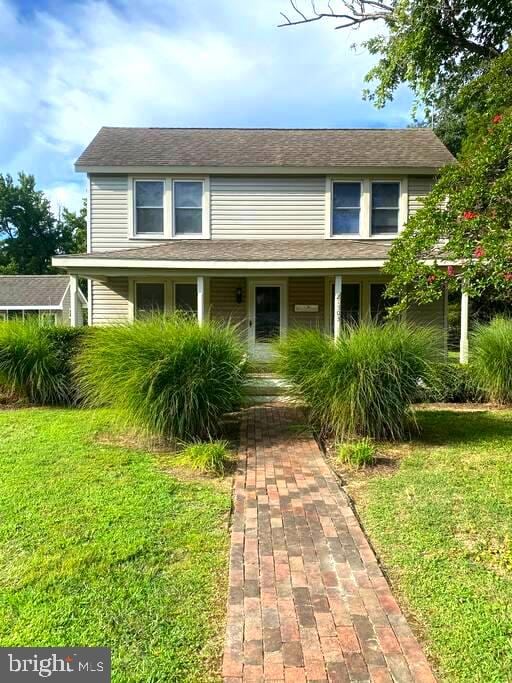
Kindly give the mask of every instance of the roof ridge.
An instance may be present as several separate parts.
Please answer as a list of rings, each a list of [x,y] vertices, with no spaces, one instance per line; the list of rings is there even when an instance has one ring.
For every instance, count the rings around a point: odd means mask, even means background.
[[[432,128],[428,127],[327,127],[233,127],[225,126],[214,127],[205,126],[201,127],[191,126],[102,126],[102,130],[173,130],[196,131],[246,131],[250,132],[261,131],[282,131],[313,132],[317,131],[322,132],[351,131],[372,132],[370,131],[403,132],[408,131],[415,132],[419,131],[434,132]]]

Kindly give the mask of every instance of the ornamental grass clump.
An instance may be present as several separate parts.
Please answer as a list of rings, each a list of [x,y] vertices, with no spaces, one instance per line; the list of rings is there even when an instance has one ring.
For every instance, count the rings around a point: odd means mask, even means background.
[[[477,384],[487,399],[500,404],[512,404],[512,319],[503,317],[497,317],[489,325],[478,325],[471,336],[470,343],[470,369]]]
[[[221,417],[226,413],[238,408],[242,400],[245,376],[245,351],[233,326],[210,322],[201,326],[188,316],[175,315],[170,317],[155,316],[129,324],[119,324],[93,330],[76,361],[76,373],[80,389],[86,402],[91,405],[110,405],[116,407],[127,423],[147,433],[183,441],[207,438],[217,433]]]
[[[374,464],[377,456],[376,447],[368,437],[352,442],[345,442],[339,445],[336,450],[336,456],[339,463],[351,467],[358,469],[365,468]]]
[[[31,320],[12,320],[0,324],[0,389],[11,396],[21,398],[37,405],[65,405],[74,403],[77,398],[76,386],[72,376],[72,360],[85,333],[85,328],[74,328]]]
[[[277,344],[277,370],[288,380],[293,394],[309,407],[312,420],[318,427],[322,435],[331,435],[340,440],[357,436],[367,436],[375,438],[402,439],[415,425],[412,404],[418,394],[419,386],[430,382],[434,367],[441,353],[441,338],[431,329],[392,322],[384,325],[369,323],[343,328],[338,339],[334,340],[318,331],[294,331],[282,342]]]
[[[188,444],[184,444],[182,449],[175,458],[174,462],[177,466],[200,472],[206,474],[212,474],[218,476],[223,476],[233,463],[233,457],[230,451],[229,444],[226,440],[216,440],[208,442],[193,442]]]

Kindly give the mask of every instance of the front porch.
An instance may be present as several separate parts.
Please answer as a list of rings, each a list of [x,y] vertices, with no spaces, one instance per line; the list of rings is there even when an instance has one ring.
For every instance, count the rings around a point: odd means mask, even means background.
[[[118,274],[88,273],[90,294],[89,318],[90,324],[99,325],[120,321],[132,320],[152,312],[171,313],[175,311],[183,311],[196,315],[200,323],[207,320],[229,321],[237,325],[247,341],[249,353],[254,357],[263,359],[269,355],[270,343],[273,339],[285,336],[289,330],[299,327],[315,328],[337,336],[343,323],[370,319],[379,320],[384,317],[388,303],[384,298],[386,278],[378,269],[359,271],[345,269],[326,272],[293,272],[281,271],[242,272],[233,270],[204,274],[193,274],[172,270],[157,272],[141,270],[135,273]],[[406,317],[414,322],[431,325],[446,333],[446,302],[442,300],[429,306],[415,307],[409,310]]]

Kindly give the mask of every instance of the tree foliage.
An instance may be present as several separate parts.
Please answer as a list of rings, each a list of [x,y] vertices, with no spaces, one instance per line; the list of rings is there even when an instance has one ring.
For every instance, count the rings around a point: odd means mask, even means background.
[[[468,110],[467,117],[468,136],[457,164],[445,168],[421,209],[409,219],[404,231],[395,242],[385,271],[394,277],[388,288],[388,294],[401,299],[395,309],[403,309],[412,303],[428,303],[440,297],[446,288],[453,291],[463,289],[472,297],[491,296],[499,300],[512,302],[512,83],[510,76],[512,65],[512,53],[506,52],[485,75],[466,88],[463,94],[469,101],[473,92],[485,92],[489,109],[482,113]],[[447,260],[456,265],[448,267],[443,265]]]
[[[489,0],[334,0],[320,6],[313,2],[311,10],[304,10],[292,0],[292,13],[284,14],[284,25],[302,24],[320,20],[333,21],[336,28],[358,27],[368,23],[382,26],[383,32],[362,42],[362,46],[380,59],[364,78],[369,85],[364,95],[380,108],[391,100],[399,84],[407,84],[416,96],[416,111],[420,103],[428,116],[432,108],[439,113],[441,121],[439,132],[444,139],[444,132],[451,149],[457,153],[461,135],[456,114],[460,112],[460,102],[452,112],[452,105],[462,87],[485,71],[489,63],[505,51],[512,33],[512,8],[510,0],[496,2]]]
[[[0,175],[0,273],[29,274],[41,274],[52,272],[51,259],[54,254],[84,251],[86,214],[85,205],[78,214],[64,209],[62,218],[58,221],[53,215],[49,201],[42,191],[36,189],[35,180],[32,175],[20,173],[16,183],[10,175]]]

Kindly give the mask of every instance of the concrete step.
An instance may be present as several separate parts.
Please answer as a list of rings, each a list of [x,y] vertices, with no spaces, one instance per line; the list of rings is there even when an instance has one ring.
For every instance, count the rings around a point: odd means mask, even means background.
[[[257,405],[273,403],[286,403],[289,398],[285,395],[249,395],[246,399],[243,404],[245,406]]]
[[[249,396],[281,396],[286,394],[288,390],[288,385],[283,379],[271,373],[255,373],[249,374],[246,386],[246,391]]]

